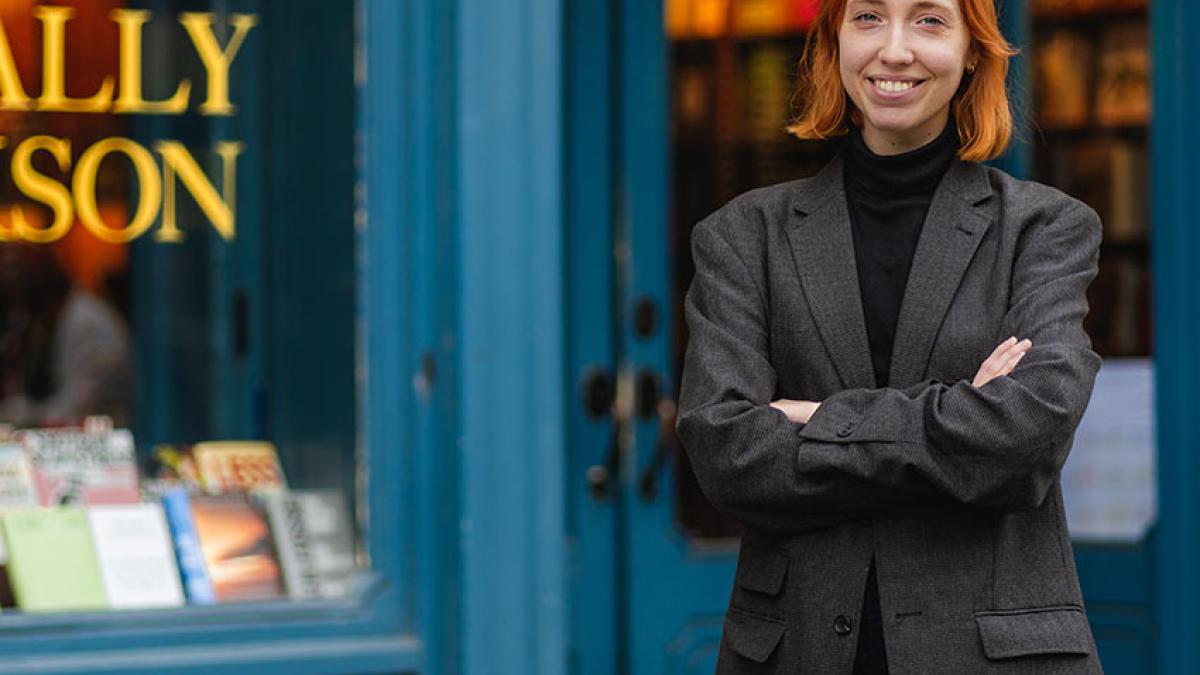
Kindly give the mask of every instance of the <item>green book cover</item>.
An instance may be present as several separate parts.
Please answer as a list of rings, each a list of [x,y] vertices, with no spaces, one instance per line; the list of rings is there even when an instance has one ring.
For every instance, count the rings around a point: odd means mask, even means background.
[[[18,606],[24,611],[44,612],[106,609],[107,601],[88,520],[82,508],[65,507],[13,511],[2,514],[4,535],[8,556],[8,572]]]

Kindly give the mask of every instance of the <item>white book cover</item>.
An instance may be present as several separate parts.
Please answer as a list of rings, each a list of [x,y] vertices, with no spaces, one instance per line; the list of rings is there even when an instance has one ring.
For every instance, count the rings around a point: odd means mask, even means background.
[[[0,443],[0,511],[18,508],[38,506],[38,497],[33,476],[32,465],[25,450],[19,445],[12,443]],[[0,532],[0,566],[7,563],[7,555],[3,536]]]
[[[183,606],[184,598],[170,534],[162,507],[157,502],[125,505],[97,505],[87,509],[102,576],[110,606],[116,609],[138,609]]]
[[[1,443],[0,448],[0,508],[34,506],[38,505],[38,499],[31,462],[26,452],[19,444]]]

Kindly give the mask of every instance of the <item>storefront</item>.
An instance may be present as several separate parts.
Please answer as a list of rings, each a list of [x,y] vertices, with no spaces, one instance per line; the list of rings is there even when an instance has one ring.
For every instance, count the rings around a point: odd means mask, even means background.
[[[785,136],[790,75],[813,3],[755,0],[642,2],[626,0],[268,2],[264,0],[11,1],[0,8],[0,166],[2,276],[0,419],[16,429],[73,423],[100,412],[133,436],[129,455],[103,423],[82,433],[141,491],[123,506],[158,504],[165,490],[184,490],[203,545],[206,494],[266,487],[270,496],[238,500],[260,514],[235,561],[257,562],[252,583],[205,552],[215,603],[181,577],[138,605],[118,572],[154,562],[116,549],[91,514],[113,506],[72,482],[49,498],[35,477],[27,505],[10,483],[0,483],[8,572],[15,595],[0,610],[0,672],[539,672],[614,673],[712,672],[739,531],[703,500],[671,432],[684,334],[679,308],[690,273],[689,227],[738,191],[812,172],[830,150]],[[1013,74],[1014,90],[1031,92],[1028,127],[1001,166],[1077,193],[1105,215],[1106,237],[1089,330],[1107,365],[1093,408],[1106,412],[1083,427],[1064,480],[1089,614],[1108,672],[1190,673],[1200,668],[1197,618],[1200,506],[1193,495],[1200,435],[1191,385],[1200,379],[1192,254],[1200,249],[1186,206],[1200,144],[1187,129],[1199,94],[1183,40],[1200,11],[1184,0],[1082,6],[1065,2],[1002,2],[1006,31],[1025,51]],[[280,494],[327,504],[351,542],[320,539],[343,567],[316,572],[303,592],[269,506]],[[56,596],[52,561],[92,551],[93,584]],[[30,476],[45,476],[51,436],[15,433],[0,458],[31,457]],[[253,470],[211,469],[204,459],[226,441],[271,460]],[[67,348],[67,306],[100,342],[81,356]],[[92,528],[48,555],[43,532],[68,526],[66,513]],[[69,374],[86,372],[88,397],[55,396]],[[179,530],[168,508],[158,546],[175,558]]]

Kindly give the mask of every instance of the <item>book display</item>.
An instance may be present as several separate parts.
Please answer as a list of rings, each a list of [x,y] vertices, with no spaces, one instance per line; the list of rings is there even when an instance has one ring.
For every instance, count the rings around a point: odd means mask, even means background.
[[[132,434],[102,418],[92,418],[81,428],[25,429],[14,431],[9,442],[0,444],[0,605],[5,613],[16,611],[30,613],[149,609],[239,602],[340,597],[351,592],[358,577],[354,526],[345,496],[338,490],[289,490],[275,445],[260,441],[209,441],[188,448],[156,447],[157,474],[141,478]]]
[[[1035,46],[1032,62],[1035,119],[1031,133],[1034,179],[1051,184],[1088,203],[1100,215],[1104,228],[1098,277],[1089,289],[1090,312],[1084,323],[1096,351],[1103,357],[1146,357],[1152,355],[1152,297],[1149,236],[1150,208],[1149,130],[1151,73],[1147,0],[1039,0],[1032,5],[1032,39]]]

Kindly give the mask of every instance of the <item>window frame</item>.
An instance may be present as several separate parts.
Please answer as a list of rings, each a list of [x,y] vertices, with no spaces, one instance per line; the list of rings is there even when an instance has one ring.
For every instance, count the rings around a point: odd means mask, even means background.
[[[452,238],[449,216],[437,207],[433,183],[444,185],[450,167],[453,125],[437,122],[453,118],[453,97],[445,93],[452,55],[437,38],[453,37],[454,4],[427,0],[401,3],[388,0],[355,1],[356,166],[357,385],[361,397],[357,413],[358,469],[367,468],[358,506],[370,514],[363,537],[372,564],[353,595],[344,599],[235,604],[162,610],[36,615],[0,614],[0,643],[6,673],[103,672],[210,672],[214,668],[252,668],[254,672],[427,671],[455,638],[437,626],[454,624],[438,615],[455,610],[438,593],[454,586],[454,528],[437,525],[455,517],[442,508],[442,495],[453,494],[455,460],[436,458],[445,421],[453,419],[449,386],[423,397],[413,386],[413,376],[446,359],[449,348],[434,341],[448,315],[437,301],[437,290],[453,277],[453,267],[436,263]]]

